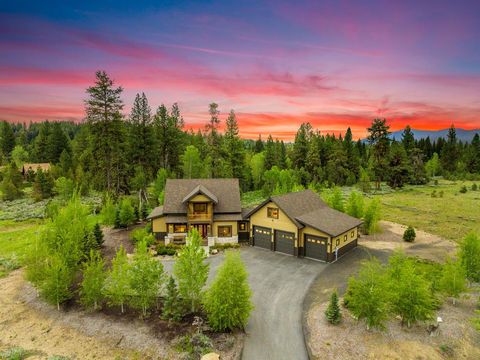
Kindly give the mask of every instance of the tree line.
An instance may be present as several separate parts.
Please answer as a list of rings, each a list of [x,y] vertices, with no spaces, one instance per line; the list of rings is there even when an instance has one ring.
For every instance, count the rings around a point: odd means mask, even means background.
[[[458,141],[453,124],[449,130],[447,139],[415,139],[410,126],[405,127],[401,140],[392,139],[387,119],[373,119],[367,138],[354,140],[350,127],[341,135],[319,133],[308,123],[301,124],[292,143],[286,143],[269,135],[267,139],[247,140],[240,138],[236,113],[231,109],[225,120],[224,132],[220,132],[222,121],[218,103],[209,104],[209,121],[199,131],[187,130],[178,103],[169,108],[163,104],[153,111],[145,94],[137,94],[130,113],[124,115],[123,88],[116,85],[105,72],[98,71],[94,85],[86,89],[85,110],[85,121],[78,124],[67,122],[48,122],[21,124],[0,123],[0,143],[1,161],[7,170],[2,171],[2,192],[12,194],[11,199],[22,195],[18,177],[14,176],[13,169],[18,169],[26,162],[47,162],[53,165],[49,175],[54,179],[61,177],[70,178],[83,193],[92,190],[106,191],[116,196],[137,191],[140,201],[148,200],[147,186],[158,177],[188,178],[233,177],[240,179],[242,191],[263,190],[265,194],[286,192],[299,187],[361,184],[366,191],[371,181],[378,187],[383,180],[394,189],[407,184],[424,184],[433,176],[473,178],[480,176],[480,139],[477,133],[470,144]],[[48,177],[37,182],[49,183]]]

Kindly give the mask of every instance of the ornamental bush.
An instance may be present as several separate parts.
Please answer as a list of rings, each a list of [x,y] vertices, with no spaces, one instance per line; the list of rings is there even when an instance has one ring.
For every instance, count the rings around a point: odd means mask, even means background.
[[[403,240],[407,242],[412,242],[414,241],[416,237],[416,233],[413,227],[409,226],[408,227],[404,232],[403,236]]]
[[[326,317],[328,321],[332,324],[337,324],[340,322],[341,318],[341,314],[339,305],[338,300],[338,296],[336,291],[334,291],[331,296],[329,305],[328,306],[325,312]]]

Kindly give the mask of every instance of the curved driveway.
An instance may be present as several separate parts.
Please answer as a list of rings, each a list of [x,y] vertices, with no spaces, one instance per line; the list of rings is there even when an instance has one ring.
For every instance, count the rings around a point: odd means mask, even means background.
[[[247,335],[243,352],[243,360],[266,360],[270,359],[281,360],[299,360],[308,359],[302,327],[302,314],[304,298],[312,282],[327,266],[323,263],[307,259],[301,259],[291,256],[283,255],[259,248],[246,247],[241,249],[241,256],[247,268],[249,275],[249,282],[253,292],[253,301],[255,308],[252,313],[246,329]],[[211,257],[207,260],[211,263],[209,280],[211,280],[223,259],[223,255]],[[169,261],[164,263],[165,270],[169,271],[173,262]]]

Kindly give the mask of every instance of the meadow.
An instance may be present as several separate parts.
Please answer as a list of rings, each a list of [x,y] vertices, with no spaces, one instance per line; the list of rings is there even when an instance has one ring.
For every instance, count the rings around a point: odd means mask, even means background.
[[[437,186],[432,182],[426,185],[407,185],[402,189],[372,196],[379,198],[382,204],[382,219],[410,226],[451,240],[458,241],[471,231],[480,232],[480,190],[472,191],[473,181],[457,181],[439,180]],[[462,187],[466,188],[468,192],[462,193]]]

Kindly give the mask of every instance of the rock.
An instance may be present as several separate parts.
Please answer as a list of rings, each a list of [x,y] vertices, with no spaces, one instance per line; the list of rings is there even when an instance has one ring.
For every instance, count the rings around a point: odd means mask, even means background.
[[[219,360],[220,358],[219,354],[215,353],[211,352],[213,353],[210,353],[206,354],[201,357],[201,360]]]
[[[217,254],[218,253],[218,249],[212,249],[211,253],[213,254]]]

